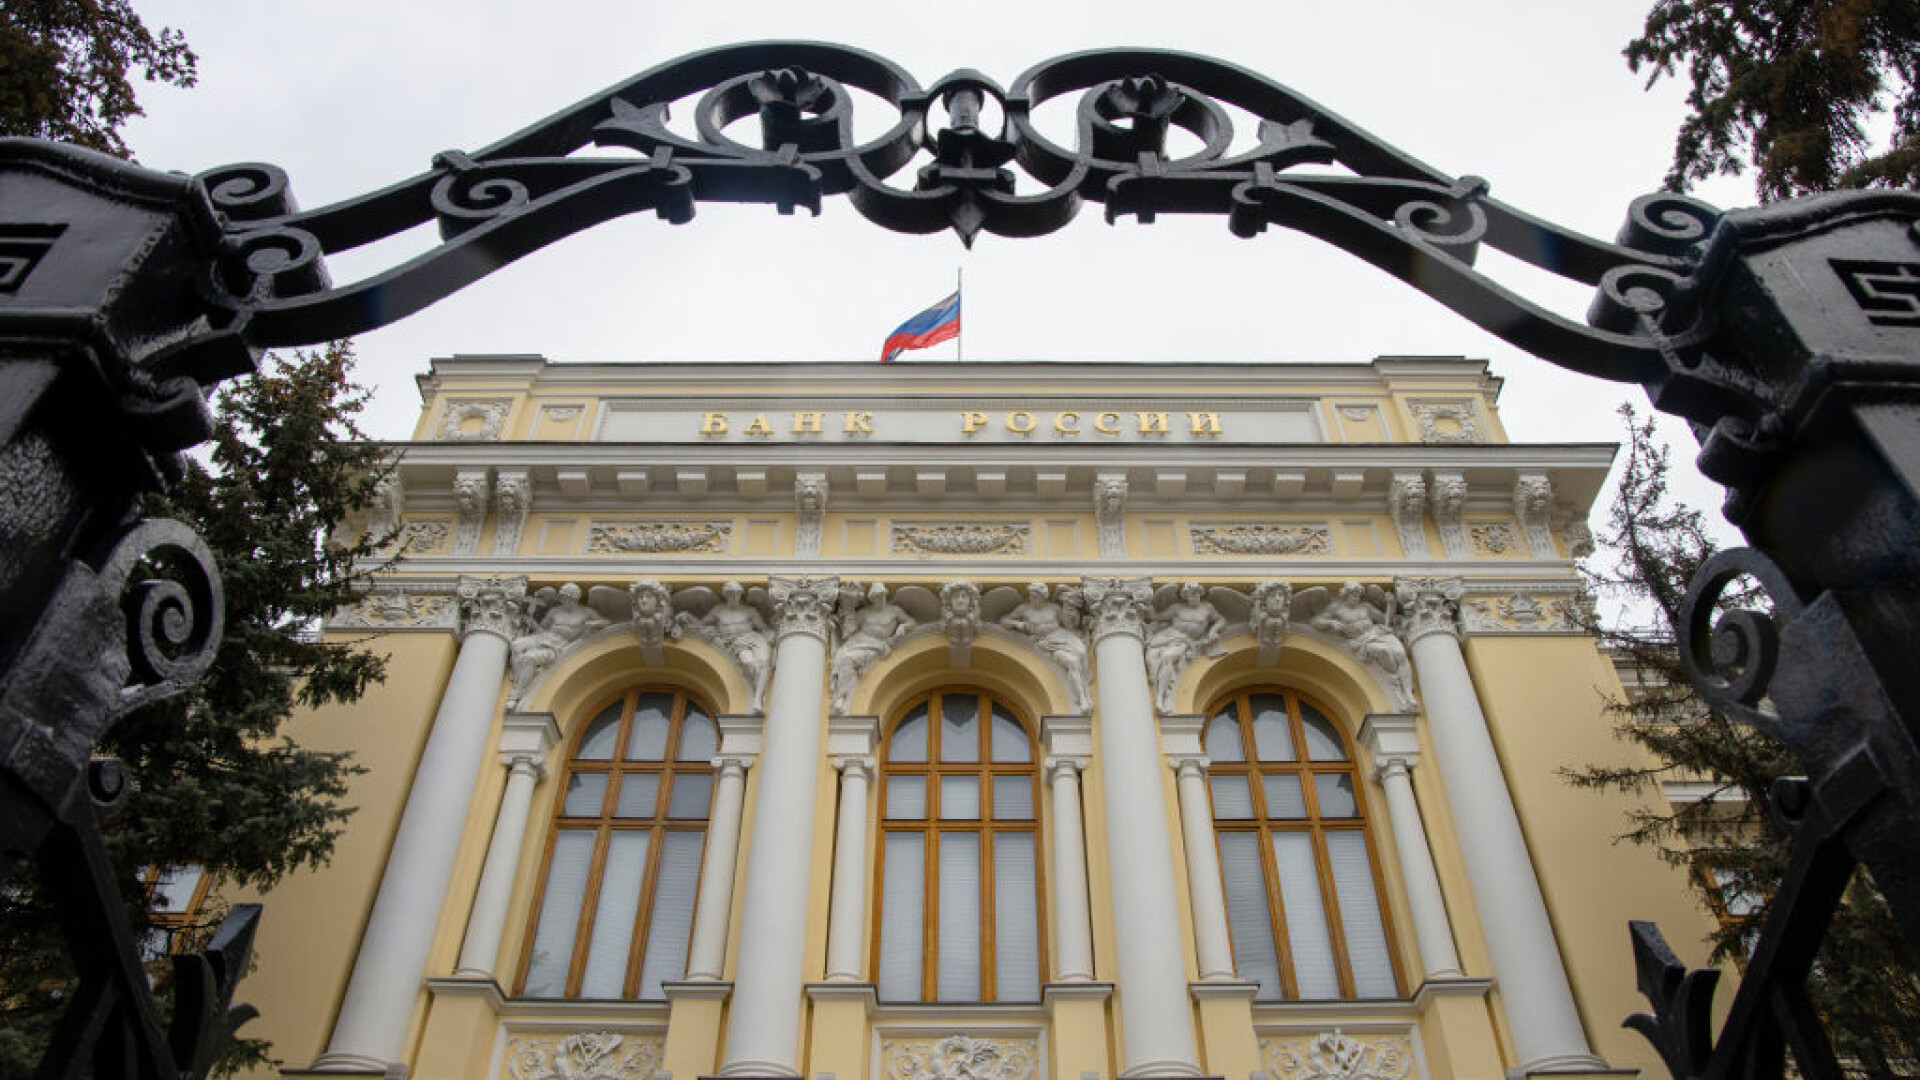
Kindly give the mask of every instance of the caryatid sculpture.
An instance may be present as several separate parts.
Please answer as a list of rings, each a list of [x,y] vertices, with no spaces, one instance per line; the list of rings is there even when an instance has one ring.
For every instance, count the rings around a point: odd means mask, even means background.
[[[710,590],[703,588],[682,589],[675,596],[675,605],[683,609],[674,617],[673,634],[676,638],[690,634],[712,643],[733,657],[749,685],[749,712],[762,713],[773,661],[773,648],[769,637],[768,622],[762,610],[766,603],[766,590],[756,588],[750,598],[739,581],[727,581],[716,603]]]
[[[1396,709],[1413,709],[1412,674],[1407,650],[1391,628],[1396,608],[1394,596],[1377,585],[1364,586],[1348,580],[1335,595],[1323,586],[1297,591],[1294,598],[1294,616],[1335,639],[1360,662],[1375,667],[1387,676]]]
[[[857,586],[843,585],[839,610],[839,643],[833,654],[829,672],[829,699],[832,715],[845,715],[861,675],[876,662],[890,653],[897,639],[915,627],[919,621],[904,608],[891,600],[884,584],[876,582],[867,590],[863,603]]]
[[[587,603],[579,585],[569,582],[558,587],[546,586],[529,598],[519,615],[522,631],[511,640],[509,667],[510,682],[509,705],[519,705],[534,679],[570,648],[590,634],[628,617],[628,598],[621,590],[596,585]]]
[[[1180,677],[1192,659],[1218,642],[1227,625],[1227,620],[1207,597],[1206,591],[1198,582],[1186,582],[1153,616],[1145,646],[1145,659],[1154,690],[1156,707],[1164,715],[1175,709],[1175,691]],[[1169,586],[1160,591],[1163,595],[1174,590]]]
[[[1090,672],[1087,644],[1078,630],[1079,614],[1076,605],[1054,601],[1046,584],[1037,582],[1028,586],[1025,600],[1017,602],[994,620],[997,625],[1026,637],[1037,650],[1055,664],[1062,672],[1072,708],[1079,714],[1091,711],[1089,684]],[[994,589],[982,606],[988,617],[1018,596],[1012,589]]]

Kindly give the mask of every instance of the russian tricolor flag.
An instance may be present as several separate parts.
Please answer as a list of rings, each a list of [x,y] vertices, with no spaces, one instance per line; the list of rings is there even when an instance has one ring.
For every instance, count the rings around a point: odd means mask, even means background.
[[[961,294],[956,290],[953,294],[905,321],[885,339],[880,362],[891,362],[903,351],[925,348],[957,337],[960,331]]]

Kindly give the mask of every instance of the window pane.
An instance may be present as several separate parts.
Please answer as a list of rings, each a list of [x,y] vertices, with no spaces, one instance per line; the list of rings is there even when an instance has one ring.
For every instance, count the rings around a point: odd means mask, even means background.
[[[673,777],[669,800],[669,817],[682,819],[707,817],[713,776],[707,773],[678,773]]]
[[[601,815],[607,781],[607,773],[574,773],[569,775],[562,814],[567,817],[596,817]]]
[[[1340,992],[1328,926],[1321,899],[1319,874],[1316,869],[1310,834],[1302,832],[1275,832],[1272,838],[1295,978],[1300,999],[1330,999],[1340,997]]]
[[[523,992],[526,997],[559,997],[563,995],[596,835],[592,830],[561,830],[556,834],[539,917],[529,958]]]
[[[638,993],[640,999],[657,1000],[663,997],[661,982],[680,979],[685,973],[691,925],[699,875],[704,831],[674,831],[665,832],[657,875]]]
[[[1010,821],[1033,820],[1032,804],[1033,782],[1029,776],[1001,776],[993,779],[993,815],[996,820]]]
[[[996,706],[992,711],[991,761],[998,763],[1023,763],[1031,760],[1031,747],[1025,728],[1003,710]]]
[[[1274,946],[1264,875],[1260,857],[1258,835],[1250,833],[1222,833],[1218,836],[1231,939],[1236,967],[1241,979],[1258,984],[1257,999],[1278,1001],[1282,995],[1280,972]]]
[[[939,892],[936,1001],[976,1001],[982,999],[980,954],[981,922],[979,835],[971,833],[946,833],[939,837]]]
[[[1238,722],[1230,706],[1208,722],[1205,734],[1205,751],[1208,757],[1217,762],[1238,762],[1245,759]]]
[[[1001,1001],[1036,1001],[1040,995],[1037,896],[1034,857],[1034,835],[1029,833],[1000,833],[993,837],[996,983],[995,998]]]
[[[1350,818],[1358,815],[1357,801],[1353,787],[1353,779],[1350,775],[1338,774],[1323,774],[1315,776],[1319,815],[1323,818]]]
[[[637,702],[627,756],[628,760],[664,760],[669,731],[673,695],[661,693],[641,693]]]
[[[970,763],[980,761],[979,701],[972,695],[942,695],[941,703],[940,761],[954,763]]]
[[[1263,776],[1267,816],[1273,819],[1303,819],[1307,817],[1305,799],[1299,777],[1294,775],[1269,775]]]
[[[1303,701],[1300,705],[1309,758],[1314,761],[1338,761],[1347,759],[1344,743],[1333,723],[1312,706]]]
[[[1288,716],[1286,712],[1284,699],[1277,695],[1267,694],[1250,695],[1249,704],[1253,719],[1252,725],[1257,759],[1264,761],[1292,761],[1296,759]]]
[[[1215,775],[1211,777],[1214,818],[1219,819],[1249,819],[1254,816],[1247,776]]]
[[[888,760],[902,762],[923,762],[927,760],[927,707],[923,705],[915,708],[896,728],[889,741]]]
[[[160,870],[149,893],[148,909],[157,914],[184,914],[190,910],[199,883],[204,874],[204,867],[196,863],[179,866],[166,867]]]
[[[622,778],[617,798],[616,816],[623,818],[648,818],[656,816],[660,775],[656,773],[626,773]]]
[[[1354,978],[1356,993],[1358,997],[1395,997],[1397,992],[1364,835],[1355,831],[1328,831],[1326,839],[1338,906]]]
[[[676,751],[676,759],[682,761],[708,761],[718,752],[718,732],[714,721],[703,712],[689,702],[683,717],[680,739]]]
[[[891,1001],[918,1001],[921,996],[924,902],[924,845],[921,833],[889,832],[884,836],[884,849],[879,958],[877,978],[879,999]]]
[[[587,998],[624,998],[625,973],[632,944],[651,835],[648,831],[620,831],[612,834],[601,884],[580,994]]]
[[[575,758],[583,760],[608,760],[612,759],[622,704],[616,701],[590,722],[581,738]]]
[[[886,780],[886,816],[890,819],[906,819],[913,820],[924,819],[927,815],[926,778],[913,776],[889,776]]]
[[[939,811],[941,819],[978,819],[980,815],[978,779],[970,776],[964,777],[947,776],[940,779],[940,792]]]

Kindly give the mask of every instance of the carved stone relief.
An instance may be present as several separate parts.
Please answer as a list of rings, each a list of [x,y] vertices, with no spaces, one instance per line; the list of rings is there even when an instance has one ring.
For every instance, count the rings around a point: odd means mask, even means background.
[[[457,556],[474,554],[477,549],[480,532],[486,515],[489,495],[486,470],[461,470],[456,473],[453,485],[453,493],[457,510],[456,524],[450,554]]]
[[[1261,1056],[1273,1080],[1405,1080],[1414,1073],[1416,1063],[1413,1050],[1406,1038],[1399,1035],[1373,1035],[1357,1038],[1335,1029],[1308,1037],[1298,1038],[1261,1038],[1260,1043]]]
[[[690,522],[592,522],[589,526],[586,551],[590,554],[605,554],[634,552],[654,554],[667,553],[725,553],[731,549],[733,525],[727,521],[694,521]]]
[[[1510,557],[1522,554],[1519,535],[1511,524],[1482,522],[1469,525],[1467,529],[1471,551],[1476,557]]]
[[[1573,558],[1584,558],[1593,554],[1595,550],[1595,540],[1590,526],[1585,519],[1573,519],[1566,522],[1561,529],[1568,555]]]
[[[890,551],[895,554],[932,555],[1008,556],[1023,555],[1029,551],[1031,526],[1027,523],[931,522],[894,522],[891,528]]]
[[[981,623],[981,594],[977,585],[964,579],[946,582],[939,591],[943,629],[949,642],[950,660],[953,666],[963,668],[970,665],[972,645]]]
[[[1427,487],[1423,476],[1419,472],[1395,473],[1391,478],[1388,494],[1389,509],[1404,555],[1409,558],[1423,558],[1429,555],[1423,523],[1426,501]]]
[[[368,508],[368,535],[377,541],[395,533],[399,529],[405,504],[405,492],[401,476],[397,468],[385,476],[375,487]],[[396,551],[405,550],[401,545],[396,544]]]
[[[1256,555],[1313,555],[1332,554],[1334,548],[1330,526],[1324,524],[1286,525],[1266,523],[1197,523],[1190,526],[1190,541],[1195,554]]]
[[[444,441],[494,441],[500,438],[511,403],[508,399],[449,399],[437,437]]]
[[[1128,494],[1128,481],[1125,473],[1098,473],[1094,483],[1094,505],[1098,530],[1100,557],[1108,559],[1125,558],[1127,553],[1124,523],[1125,506]]]
[[[560,1034],[517,1033],[508,1040],[505,1068],[512,1080],[651,1080],[663,1062],[664,1038],[603,1030]]]
[[[397,557],[427,555],[442,552],[448,548],[453,534],[453,523],[445,520],[426,519],[410,521],[400,527],[395,537],[390,551]]]
[[[1591,599],[1573,586],[1562,585],[1555,587],[1532,587],[1486,591],[1470,587],[1460,604],[1460,622],[1468,633],[1487,635],[1514,634],[1586,634],[1592,622],[1588,615]]]
[[[457,625],[458,604],[452,595],[424,595],[398,591],[379,590],[368,594],[353,604],[338,608],[325,624],[329,628],[359,628],[383,630],[451,630]]]
[[[565,424],[574,421],[580,414],[583,406],[571,404],[564,405],[549,405],[544,407],[543,412],[545,417],[550,423],[559,424]]]
[[[795,475],[795,497],[797,520],[795,552],[798,557],[818,557],[821,553],[825,510],[828,504],[829,488],[826,474],[822,472],[802,472]]]
[[[1556,553],[1550,529],[1553,490],[1550,478],[1544,474],[1521,473],[1516,479],[1513,495],[1515,513],[1520,522],[1532,555],[1536,558],[1554,558]]]
[[[1463,522],[1463,515],[1468,489],[1467,482],[1463,474],[1457,472],[1437,473],[1433,475],[1430,491],[1430,508],[1441,538],[1446,556],[1453,559],[1467,558],[1470,550]]]
[[[1408,403],[1420,430],[1423,442],[1431,444],[1470,444],[1482,442],[1483,438],[1472,398],[1455,399],[1417,399]]]
[[[530,475],[524,470],[512,472],[501,472],[495,477],[496,527],[492,551],[497,554],[513,555],[517,552],[532,499]]]
[[[669,589],[657,580],[643,579],[628,586],[632,610],[632,629],[645,663],[656,666],[664,663],[664,646],[667,634],[674,624],[674,613]]]
[[[1361,663],[1372,667],[1385,675],[1396,709],[1408,710],[1413,707],[1412,669],[1406,646],[1395,636],[1393,625],[1399,600],[1379,586],[1347,581],[1336,591],[1320,586],[1298,590],[1293,595],[1292,618],[1328,636]]]
[[[1290,627],[1290,611],[1292,600],[1292,586],[1287,582],[1275,578],[1257,584],[1252,593],[1253,602],[1249,615],[1249,627],[1255,635],[1259,651],[1258,657],[1260,665],[1271,666],[1277,662],[1279,654]]]
[[[1038,1070],[1039,1050],[1037,1038],[994,1038],[955,1034],[939,1038],[899,1039],[882,1038],[881,1043],[881,1062],[886,1080],[1031,1080]]]

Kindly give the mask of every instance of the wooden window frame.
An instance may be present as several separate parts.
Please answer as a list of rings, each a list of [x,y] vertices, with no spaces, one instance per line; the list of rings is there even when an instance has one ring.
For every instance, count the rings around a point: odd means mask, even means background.
[[[708,718],[718,736],[718,715],[683,689],[650,685],[631,687],[596,701],[574,736],[555,793],[528,926],[514,983],[517,993],[524,995],[557,839],[562,832],[592,832],[594,841],[561,995],[547,1000],[579,999],[612,837],[617,832],[646,832],[650,835],[619,1000],[662,1000],[638,998],[640,977],[650,931],[665,837],[668,832],[701,832],[709,831],[716,774],[710,759],[677,761],[687,707],[692,705]],[[626,760],[625,755],[640,698],[653,695],[670,695],[667,742],[659,759]],[[656,775],[655,805],[651,817],[616,817],[619,793],[627,775]],[[669,817],[671,791],[680,776],[705,775],[708,779],[708,805],[700,817]],[[569,782],[574,775],[607,775],[598,815],[569,816],[565,813]],[[612,748],[607,759],[579,758],[580,743],[608,709],[617,704],[620,709]]]
[[[1214,818],[1217,857],[1224,869],[1225,853],[1217,850],[1221,834],[1242,833],[1256,836],[1281,987],[1280,1001],[1359,1000],[1344,923],[1331,871],[1331,859],[1326,838],[1329,832],[1354,832],[1363,836],[1396,994],[1406,994],[1400,954],[1363,783],[1352,744],[1331,710],[1310,696],[1285,687],[1261,686],[1240,689],[1219,699],[1203,716],[1202,739],[1215,719],[1231,707],[1238,723],[1242,756],[1240,761],[1210,760],[1208,797],[1211,805],[1214,776],[1244,776],[1254,814],[1247,818]],[[1310,835],[1323,913],[1331,943],[1340,997],[1326,999],[1300,997],[1272,838],[1275,832],[1302,832]],[[1252,720],[1251,698],[1264,695],[1283,699],[1294,761],[1260,761],[1257,756]],[[1264,775],[1297,776],[1307,814],[1299,818],[1278,818],[1268,815]],[[1306,739],[1302,703],[1326,719],[1341,744],[1343,759],[1336,761],[1312,761]],[[1352,818],[1323,818],[1320,813],[1317,776],[1347,776],[1357,804]]]
[[[1041,814],[1044,803],[1039,742],[1033,727],[1011,703],[985,690],[957,687],[934,690],[909,701],[884,728],[875,801],[879,825],[871,919],[870,969],[878,983],[884,907],[886,837],[897,832],[922,836],[921,990],[916,1003],[959,1006],[997,1001],[996,877],[993,861],[993,838],[998,835],[1023,833],[1033,837],[1036,943],[1039,986],[1046,986],[1049,960],[1046,860]],[[951,833],[979,836],[980,996],[966,1001],[938,999],[938,948],[940,893],[938,882],[940,838]],[[948,697],[975,697],[980,747],[976,762],[941,762],[942,706]],[[1004,822],[992,815],[994,777],[1025,776],[1031,783],[1030,819]],[[940,778],[952,776],[976,778],[979,816],[971,819],[940,818]],[[992,762],[992,719],[996,707],[1014,721],[1026,739],[1026,762]],[[923,819],[888,817],[888,788],[894,777],[922,778],[925,795]],[[925,761],[893,762],[893,737],[901,725],[924,707],[927,726]]]

